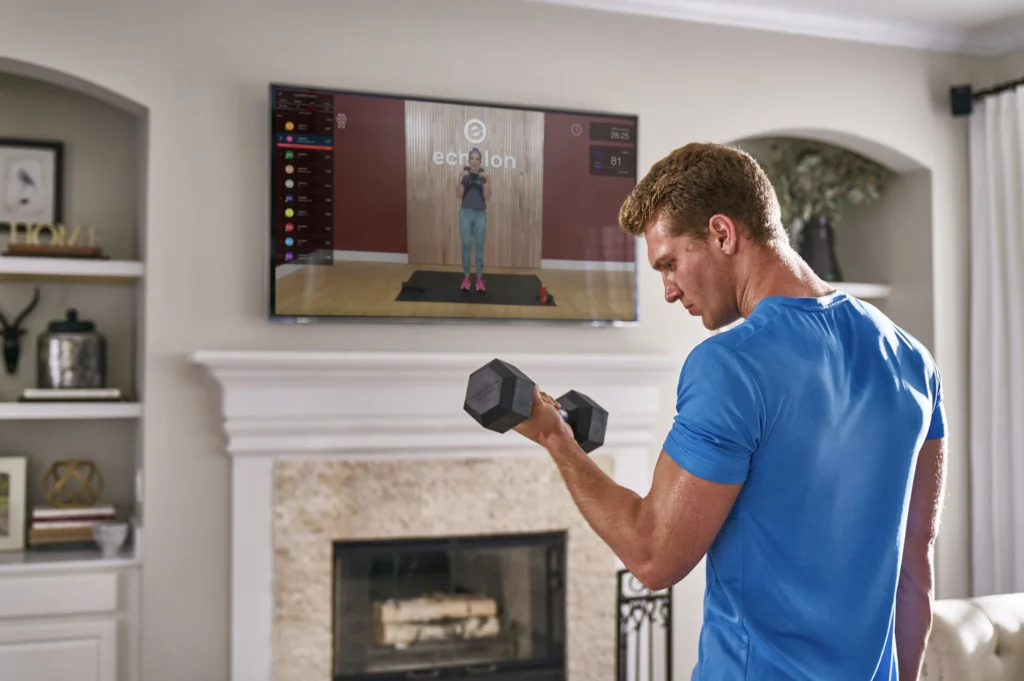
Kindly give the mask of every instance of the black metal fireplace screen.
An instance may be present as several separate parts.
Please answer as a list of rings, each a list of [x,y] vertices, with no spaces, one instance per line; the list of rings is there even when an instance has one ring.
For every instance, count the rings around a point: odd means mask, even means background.
[[[565,592],[566,532],[349,542],[334,543],[334,681],[405,681],[418,678],[439,679],[482,675],[490,681],[565,681]]]
[[[672,601],[671,588],[652,592],[627,570],[620,570],[618,574],[618,619],[616,664],[617,668],[617,681],[672,681]]]

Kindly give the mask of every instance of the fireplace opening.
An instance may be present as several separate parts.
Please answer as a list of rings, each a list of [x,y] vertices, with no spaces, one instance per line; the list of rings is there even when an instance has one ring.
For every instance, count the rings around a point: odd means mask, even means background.
[[[334,542],[333,600],[334,681],[392,681],[424,678],[435,679],[470,676],[499,680],[565,681],[565,612],[566,532]]]

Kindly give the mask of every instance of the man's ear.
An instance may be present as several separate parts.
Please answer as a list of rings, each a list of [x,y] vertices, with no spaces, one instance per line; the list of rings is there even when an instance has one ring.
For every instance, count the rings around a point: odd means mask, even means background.
[[[723,253],[731,255],[736,251],[739,235],[737,226],[728,216],[717,214],[711,217],[709,224],[710,237],[715,246],[722,250]]]

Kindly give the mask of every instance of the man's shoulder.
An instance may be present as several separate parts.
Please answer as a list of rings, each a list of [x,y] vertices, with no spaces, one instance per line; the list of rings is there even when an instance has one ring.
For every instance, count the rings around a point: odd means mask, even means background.
[[[739,336],[735,333],[738,327],[728,331],[710,336],[699,343],[688,353],[684,365],[684,369],[692,367],[703,367],[709,365],[721,365],[725,363],[735,363],[740,361],[741,354]]]
[[[760,401],[761,384],[761,372],[757,366],[758,361],[756,357],[762,350],[754,348],[754,357],[737,342],[735,337],[720,334],[708,337],[690,351],[683,364],[679,379],[678,389],[681,394],[684,390],[693,388],[713,391],[720,396],[734,399],[737,393],[741,393],[748,399]]]
[[[799,342],[785,327],[784,321],[760,316],[744,321],[732,327],[714,334],[702,341],[693,351],[700,358],[711,360],[737,362],[753,368],[765,363],[778,362],[780,349],[793,346],[794,342]]]
[[[896,322],[872,304],[864,301],[857,300],[858,305],[876,329],[881,339],[886,342],[890,351],[897,353],[897,359],[905,360],[909,357],[913,357],[928,372],[938,373],[936,360],[927,344],[909,330]]]

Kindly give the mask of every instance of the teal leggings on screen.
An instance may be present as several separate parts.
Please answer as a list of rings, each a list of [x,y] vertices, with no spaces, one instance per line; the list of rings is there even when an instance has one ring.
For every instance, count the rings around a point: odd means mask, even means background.
[[[462,261],[463,271],[466,276],[470,275],[471,257],[471,251],[475,242],[476,254],[476,272],[478,277],[483,275],[483,256],[487,227],[487,217],[486,210],[480,210],[468,208],[460,208],[459,219],[459,232],[462,245]]]

